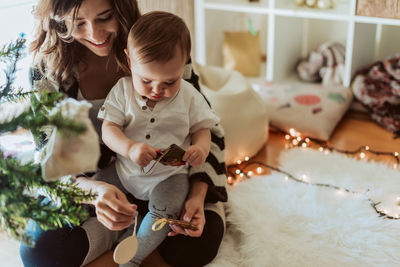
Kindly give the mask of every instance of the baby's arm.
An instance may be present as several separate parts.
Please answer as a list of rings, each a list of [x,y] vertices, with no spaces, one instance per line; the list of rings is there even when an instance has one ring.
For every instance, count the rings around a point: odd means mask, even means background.
[[[119,154],[130,159],[137,164],[143,167],[147,166],[157,155],[157,150],[153,147],[146,143],[138,143],[131,139],[126,136],[121,129],[119,125],[105,119],[104,120],[102,126],[102,139],[104,142],[110,149]]]
[[[204,163],[209,153],[211,142],[211,136],[210,129],[206,128],[203,128],[193,133],[191,138],[192,142],[192,144],[187,150],[184,156],[183,155],[183,160],[188,162],[191,165],[195,167],[199,166]]]

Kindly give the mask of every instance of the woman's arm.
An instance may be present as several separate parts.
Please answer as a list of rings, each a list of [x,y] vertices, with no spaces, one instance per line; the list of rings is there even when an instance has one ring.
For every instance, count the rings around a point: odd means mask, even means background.
[[[86,204],[91,204],[95,206],[97,218],[104,226],[111,230],[123,230],[131,225],[137,213],[136,209],[136,205],[131,204],[127,199],[124,193],[123,193],[115,186],[101,181],[97,181],[82,177],[78,177],[75,183],[78,187],[87,192],[91,191],[92,193],[97,194],[96,199],[90,201]]]

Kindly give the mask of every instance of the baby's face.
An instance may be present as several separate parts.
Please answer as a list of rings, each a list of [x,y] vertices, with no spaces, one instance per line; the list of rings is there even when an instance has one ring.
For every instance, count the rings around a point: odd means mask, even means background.
[[[163,63],[155,61],[147,63],[139,63],[134,55],[135,51],[130,50],[130,62],[133,84],[135,90],[141,95],[153,101],[157,102],[163,99],[172,97],[177,93],[180,87],[185,65],[185,60],[181,53],[177,53],[170,61]]]

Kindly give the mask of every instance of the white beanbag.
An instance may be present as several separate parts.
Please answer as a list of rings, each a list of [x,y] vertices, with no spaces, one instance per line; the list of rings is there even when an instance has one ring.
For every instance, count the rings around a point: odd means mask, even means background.
[[[224,129],[225,134],[226,152],[226,164],[234,164],[239,160],[243,160],[246,156],[253,157],[265,144],[268,137],[268,120],[266,108],[260,97],[254,92],[250,84],[243,75],[236,71],[226,70],[220,67],[208,66],[203,66],[193,63],[195,71],[199,76],[201,91],[208,99],[212,107],[221,118],[221,124]]]

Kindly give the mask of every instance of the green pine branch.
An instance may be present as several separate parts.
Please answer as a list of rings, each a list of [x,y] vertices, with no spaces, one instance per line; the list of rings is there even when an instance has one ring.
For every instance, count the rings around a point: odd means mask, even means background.
[[[16,76],[17,67],[17,63],[23,55],[23,50],[25,46],[26,39],[25,39],[23,34],[21,34],[15,43],[11,43],[3,46],[0,50],[0,62],[3,62],[7,64],[6,68],[4,70],[6,77],[6,82],[4,85],[0,85],[0,102],[6,96],[13,92],[12,84],[14,83]]]
[[[32,245],[31,240],[23,233],[29,219],[33,219],[44,229],[53,229],[67,224],[78,225],[88,217],[87,211],[78,203],[84,203],[96,196],[90,192],[84,192],[75,185],[61,182],[47,182],[43,180],[40,164],[32,162],[22,163],[18,158],[6,157],[0,150],[0,228],[7,231],[10,235],[17,239],[22,240]],[[6,82],[0,86],[0,104],[8,102],[18,106],[21,102],[30,100],[30,106],[20,114],[0,122],[0,134],[12,132],[20,128],[28,129],[37,141],[43,140],[43,128],[56,128],[64,135],[79,135],[86,130],[84,125],[73,120],[64,118],[60,112],[51,112],[58,102],[66,98],[64,94],[57,92],[41,92],[33,91],[25,92],[21,89],[15,90],[12,85],[15,80],[18,60],[22,57],[25,41],[22,35],[15,43],[3,46],[0,50],[0,61],[6,63]]]

